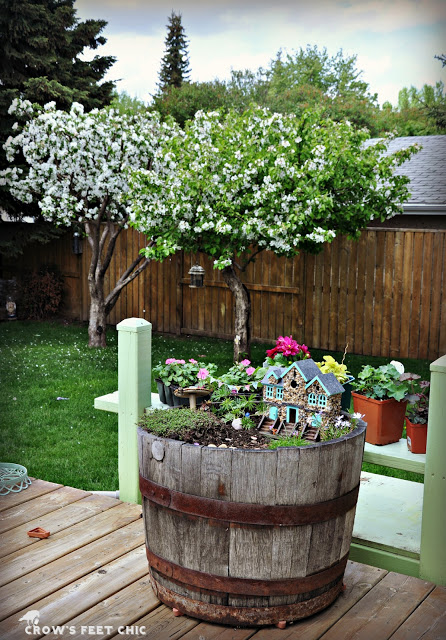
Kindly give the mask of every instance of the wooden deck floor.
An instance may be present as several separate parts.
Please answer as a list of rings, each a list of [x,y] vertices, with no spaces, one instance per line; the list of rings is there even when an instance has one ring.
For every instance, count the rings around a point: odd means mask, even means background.
[[[332,606],[321,613],[280,630],[274,627],[259,629],[238,629],[203,623],[185,616],[174,617],[172,611],[157,600],[149,584],[140,506],[35,479],[31,486],[22,492],[0,497],[0,638],[6,640],[44,637],[53,640],[57,638],[148,638],[152,640],[244,640],[251,637],[257,640],[310,640],[318,638],[325,640],[438,640],[446,638],[446,589],[424,581],[353,562],[348,563],[345,578],[346,589]],[[27,531],[38,526],[51,531],[50,538],[43,540],[27,537]],[[35,629],[19,619],[30,611],[37,611],[40,619]]]

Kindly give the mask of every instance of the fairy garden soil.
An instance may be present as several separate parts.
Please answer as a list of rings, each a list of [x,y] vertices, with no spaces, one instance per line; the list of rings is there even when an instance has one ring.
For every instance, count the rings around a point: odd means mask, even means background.
[[[234,429],[231,424],[227,424],[208,409],[193,411],[189,409],[179,407],[168,410],[153,410],[144,415],[139,425],[155,435],[185,442],[189,444],[197,444],[207,446],[259,449],[267,448],[270,440],[258,432],[255,427],[248,429],[243,428],[238,430]],[[258,424],[260,417],[252,416],[254,425]]]

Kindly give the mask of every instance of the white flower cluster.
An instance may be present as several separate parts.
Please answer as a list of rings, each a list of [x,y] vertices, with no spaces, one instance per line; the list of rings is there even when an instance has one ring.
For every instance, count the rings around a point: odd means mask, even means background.
[[[46,104],[44,108],[35,111],[29,102],[15,99],[9,112],[31,117],[17,136],[9,138],[4,147],[11,162],[21,150],[30,169],[25,174],[13,167],[2,172],[2,181],[8,185],[12,194],[24,202],[31,202],[35,196],[44,217],[60,225],[68,225],[75,221],[81,223],[98,218],[125,224],[132,210],[126,201],[131,171],[145,168],[165,138],[171,136],[172,130],[161,125],[157,115],[148,113],[135,116],[118,115],[112,109],[94,110],[86,114],[82,105],[74,102],[69,113],[57,110],[54,102]]]
[[[175,245],[206,252],[213,257],[216,268],[223,268],[231,263],[234,252],[241,253],[253,244],[281,255],[292,255],[302,246],[316,250],[324,243],[332,241],[338,232],[351,233],[363,227],[372,214],[378,217],[394,212],[397,205],[388,203],[405,192],[395,188],[390,173],[387,179],[388,198],[380,200],[376,197],[380,189],[376,180],[386,172],[392,160],[379,158],[377,153],[370,161],[371,149],[363,150],[361,145],[368,133],[355,131],[349,124],[326,121],[322,127],[317,121],[309,126],[310,115],[301,121],[294,116],[271,113],[264,109],[255,109],[242,115],[231,113],[223,118],[218,112],[198,112],[186,130],[167,142],[167,149],[155,153],[152,171],[136,171],[131,182],[131,196],[135,223],[149,235],[157,238],[157,246],[149,251],[152,257],[169,255]]]
[[[300,248],[317,251],[339,233],[356,233],[372,217],[382,219],[397,212],[407,193],[404,177],[392,175],[392,167],[408,158],[414,148],[385,156],[386,141],[363,150],[362,143],[367,135],[344,123],[324,121],[323,127],[314,114],[304,114],[302,119],[258,108],[241,114],[198,113],[184,131],[170,123],[161,123],[156,113],[122,116],[109,109],[85,113],[82,105],[74,104],[69,113],[58,111],[52,103],[35,113],[29,103],[16,101],[13,108],[16,113],[35,116],[4,145],[11,160],[21,151],[30,167],[26,174],[13,167],[3,172],[3,179],[15,195],[28,203],[37,192],[39,205],[46,218],[65,225],[97,219],[116,221],[125,226],[128,221],[155,241],[146,255],[162,260],[179,248],[207,253],[219,269],[231,264],[234,254],[243,252],[253,245],[274,251],[277,255],[292,255]]]

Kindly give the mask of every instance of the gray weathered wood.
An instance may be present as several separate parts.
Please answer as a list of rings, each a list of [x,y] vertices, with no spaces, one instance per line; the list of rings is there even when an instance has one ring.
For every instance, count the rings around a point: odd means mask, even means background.
[[[232,474],[232,501],[259,504],[274,505],[276,496],[277,458],[277,452],[269,450],[249,450],[237,449],[233,451]],[[260,526],[241,526],[233,523],[230,528],[229,573],[233,577],[271,579],[272,565],[273,528]],[[269,597],[238,597],[229,596],[228,604],[232,606],[264,607],[269,605]]]

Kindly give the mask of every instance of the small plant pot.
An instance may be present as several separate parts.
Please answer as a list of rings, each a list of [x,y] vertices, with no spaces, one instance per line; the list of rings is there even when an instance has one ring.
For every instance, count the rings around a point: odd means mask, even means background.
[[[364,415],[363,420],[367,423],[366,438],[366,442],[376,445],[384,445],[397,442],[401,439],[403,430],[407,402],[403,401],[399,402],[393,399],[382,400],[378,400],[364,396],[355,392],[352,392],[354,411]]]
[[[427,423],[423,424],[413,423],[406,417],[406,426],[407,444],[408,450],[415,454],[421,454],[426,453],[427,427]]]
[[[155,381],[157,385],[158,392],[160,400],[162,403],[167,404],[165,392],[165,386],[161,379],[155,379]]]
[[[173,392],[172,385],[164,385],[165,399],[166,403],[168,406],[173,407],[174,405],[174,397]]]
[[[348,380],[341,385],[344,387],[344,392],[342,393],[341,400],[341,409],[344,411],[349,412],[350,410],[351,399],[352,389],[351,383],[356,379],[351,375]]]

